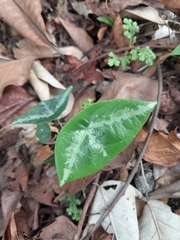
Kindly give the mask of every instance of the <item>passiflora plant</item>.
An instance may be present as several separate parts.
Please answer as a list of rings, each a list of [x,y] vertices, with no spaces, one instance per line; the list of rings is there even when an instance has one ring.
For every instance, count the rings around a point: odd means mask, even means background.
[[[116,99],[97,102],[84,109],[76,115],[61,128],[56,140],[54,154],[49,159],[45,160],[45,163],[50,162],[55,163],[58,176],[61,186],[68,182],[69,182],[91,175],[99,170],[113,159],[113,158],[127,147],[135,137],[147,120],[152,110],[153,110],[157,102],[148,102],[136,100]],[[52,99],[41,102],[32,108],[24,114],[11,123],[14,124],[19,124],[26,123],[37,124],[37,130],[36,134],[39,139],[45,142],[49,139],[50,133],[47,126],[49,122],[58,118],[65,109],[67,105],[70,92],[73,90],[71,86]],[[41,137],[44,133],[45,137]]]

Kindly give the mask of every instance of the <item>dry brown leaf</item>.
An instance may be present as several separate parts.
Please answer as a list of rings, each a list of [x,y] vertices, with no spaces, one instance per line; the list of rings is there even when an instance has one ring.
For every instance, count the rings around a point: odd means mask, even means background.
[[[119,14],[115,17],[115,18],[113,26],[111,31],[112,31],[113,38],[113,42],[116,43],[117,47],[120,48],[127,47],[129,46],[129,42],[128,38],[124,35],[124,30],[123,26],[122,21]]]
[[[140,4],[156,6],[158,8],[163,8],[164,6],[161,0],[127,0],[129,1],[121,0],[112,0],[114,1],[109,1],[108,4],[109,9],[113,12],[119,12],[124,9],[128,6],[136,6]],[[109,12],[106,7],[104,3],[102,2],[100,6],[96,9],[94,11],[95,14],[99,16],[102,15],[100,16],[104,15],[109,14]],[[94,1],[90,0],[86,0],[86,2],[92,2],[92,6],[94,3]],[[91,5],[89,3],[89,9],[92,9]]]
[[[164,2],[165,7],[175,9],[180,9],[180,2],[176,0],[170,0],[172,1],[166,0],[162,0],[163,4]]]
[[[166,166],[173,166],[180,162],[180,139],[178,138],[177,137],[175,131],[170,131],[172,132],[168,135],[155,131],[154,131],[152,135],[145,153],[143,157],[146,161],[154,163],[159,165]],[[143,144],[140,143],[139,145],[141,149],[143,145]]]
[[[14,56],[16,59],[29,58],[33,58],[35,59],[45,57],[53,57],[57,56],[57,52],[53,51],[53,49],[48,46],[38,46],[32,42],[27,39],[22,39],[17,44],[16,43],[17,47],[13,48]]]
[[[164,115],[169,114],[167,115],[171,114],[176,113],[180,110],[180,107],[178,103],[177,105],[173,97],[171,96],[170,91],[166,91],[162,93],[161,98],[160,114]]]
[[[103,38],[107,29],[107,27],[101,27],[98,32],[97,35],[98,41],[101,41]]]
[[[24,211],[25,210],[21,208],[19,212],[15,214],[15,219],[18,232],[18,236],[20,239],[24,239],[22,238],[25,234],[28,237],[30,233],[30,226],[29,228],[26,221],[27,217],[27,213]]]
[[[53,223],[46,227],[42,229],[42,231],[39,237],[42,239],[70,239],[68,240],[74,239],[74,237],[77,231],[77,227],[66,217],[64,216],[60,216],[56,218],[56,219]],[[58,237],[55,237],[56,236]]]
[[[42,162],[53,154],[53,152],[50,148],[49,145],[45,145],[47,146],[43,146],[42,148],[36,150],[36,155],[39,160],[39,164],[42,164]]]
[[[62,24],[73,40],[78,47],[78,48],[84,52],[88,51],[89,50],[93,47],[93,41],[92,39],[87,33],[84,29],[77,27],[73,24],[61,18],[59,18],[59,20]]]
[[[28,184],[28,191],[27,193],[38,202],[49,206],[53,206],[53,205],[52,201],[54,196],[54,192],[52,187],[52,183],[49,178],[46,174],[45,171],[41,176],[40,182],[34,179],[30,180]]]
[[[20,59],[22,60],[3,61],[0,62],[0,98],[1,96],[3,91],[6,86],[11,85],[21,86],[27,81],[29,76],[30,70],[33,60],[31,59]]]
[[[36,45],[47,46],[47,39],[52,42],[52,37],[48,35],[46,31],[45,26],[41,13],[42,10],[40,0],[16,0],[17,4],[23,9],[21,10],[16,6],[15,0],[1,0],[1,4],[0,13],[0,18],[12,27],[23,36],[28,39],[35,43]],[[42,33],[41,33],[35,28],[34,24],[37,26]],[[32,19],[33,23],[29,20]],[[25,13],[21,12],[23,10]]]
[[[1,205],[2,207],[0,211],[0,217],[1,221],[0,230],[0,236],[3,236],[10,219],[18,204],[22,196],[22,192],[21,191],[18,183],[14,181],[15,182],[12,182],[10,187],[5,189],[1,191]]]
[[[10,85],[11,86],[6,87],[3,93],[2,97],[0,101],[0,124],[1,126],[5,126],[9,124],[11,124],[12,121],[24,113],[32,107],[37,104],[37,101],[33,100],[35,99],[29,95],[22,87]]]
[[[135,99],[147,101],[154,101],[158,98],[157,97],[158,82],[149,78],[140,75],[130,74],[131,73],[115,72],[114,70],[113,74],[115,75],[117,80],[113,81],[110,86],[107,87],[105,91],[104,91],[100,100],[108,100],[116,98],[127,99]]]

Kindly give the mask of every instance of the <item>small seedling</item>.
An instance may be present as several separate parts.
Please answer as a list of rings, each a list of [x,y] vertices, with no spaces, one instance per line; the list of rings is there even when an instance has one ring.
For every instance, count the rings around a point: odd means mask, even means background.
[[[121,57],[117,57],[113,52],[108,53],[109,57],[108,64],[110,67],[115,66],[120,66],[121,64],[122,69],[125,69],[129,63],[130,64],[133,61],[139,59],[140,61],[144,61],[148,66],[151,66],[156,57],[155,53],[147,46],[145,47],[137,47],[133,49]],[[132,19],[130,19],[124,18],[123,23],[123,28],[125,29],[124,34],[129,40],[130,44],[130,47],[133,46],[136,41],[136,37],[135,35],[138,30],[139,30],[139,25],[138,27],[137,22],[132,21]]]
[[[124,23],[123,26],[124,30],[125,28],[124,35],[129,39],[130,43],[130,46],[133,46],[136,41],[136,37],[135,34],[139,31],[139,27],[137,23],[137,22],[131,20],[133,19],[124,18],[123,23]]]
[[[88,98],[87,100],[82,103],[82,108],[85,109],[93,104],[93,103],[92,99]]]
[[[60,201],[67,199],[69,202],[69,206],[66,210],[67,214],[72,217],[72,220],[79,221],[80,217],[82,213],[82,210],[77,208],[77,206],[81,205],[81,201],[74,196],[76,195],[71,195],[73,196],[64,196],[60,198]]]

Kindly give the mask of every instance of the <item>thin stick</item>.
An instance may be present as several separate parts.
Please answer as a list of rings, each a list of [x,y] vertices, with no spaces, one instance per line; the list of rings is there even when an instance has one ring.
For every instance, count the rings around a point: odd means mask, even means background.
[[[160,65],[158,65],[158,89],[157,104],[152,118],[149,131],[144,145],[142,150],[134,167],[125,184],[107,210],[104,212],[96,224],[91,231],[81,240],[88,240],[90,237],[96,230],[101,224],[104,219],[106,218],[109,213],[113,208],[119,200],[124,194],[127,188],[131,182],[134,177],[134,176],[138,169],[140,163],[146,150],[147,146],[153,131],[156,118],[157,118],[160,106],[161,101],[162,87],[162,75]]]

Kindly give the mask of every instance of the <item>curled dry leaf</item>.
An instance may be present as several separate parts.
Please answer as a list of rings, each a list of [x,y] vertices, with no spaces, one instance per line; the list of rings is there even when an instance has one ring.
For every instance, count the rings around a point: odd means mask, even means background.
[[[73,24],[61,18],[59,18],[59,20],[62,24],[71,37],[75,43],[79,48],[81,50],[84,52],[85,52],[92,48],[93,46],[93,41],[92,39],[87,33],[84,29],[77,27]]]
[[[45,26],[41,13],[42,10],[40,0],[33,0],[35,1],[27,0],[1,0],[1,4],[0,13],[0,18],[15,29],[18,32],[23,36],[28,39],[35,43],[37,45],[47,46],[48,44],[48,40],[51,41],[53,37],[48,36],[47,32],[46,31]],[[20,8],[17,6],[19,4]],[[37,27],[34,26],[35,23]],[[31,21],[32,19],[33,23]]]
[[[0,98],[1,96],[3,91],[6,86],[11,85],[21,86],[27,81],[29,76],[30,70],[33,60],[31,59],[22,59],[20,60],[0,61]]]
[[[135,99],[147,101],[154,101],[158,98],[157,97],[158,82],[149,78],[143,76],[127,73],[120,72],[116,72],[114,71],[113,73],[116,77],[117,80],[113,81],[110,86],[107,87],[105,91],[104,91],[100,100],[108,100],[116,98],[127,99]]]

